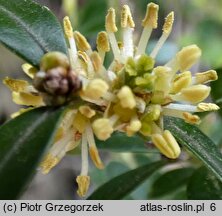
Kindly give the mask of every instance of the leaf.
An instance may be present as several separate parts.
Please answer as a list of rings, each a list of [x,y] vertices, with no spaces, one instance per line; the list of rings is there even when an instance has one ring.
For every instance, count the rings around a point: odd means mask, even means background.
[[[16,118],[11,120],[2,126],[0,128],[0,199],[16,199],[21,193],[26,185],[28,181],[34,173],[37,166],[43,154],[48,146],[52,144],[52,138],[63,111],[62,107],[61,109],[56,110],[52,108],[49,109],[45,108],[39,108],[25,113]]]
[[[221,182],[216,178],[214,174],[204,167],[201,167],[193,174],[189,182],[187,189],[187,195],[189,199],[196,200],[221,200],[222,198],[222,182]]]
[[[132,191],[157,170],[162,167],[165,163],[164,161],[158,161],[160,162],[156,162],[148,164],[122,174],[112,179],[97,189],[92,195],[88,197],[88,200],[94,200],[98,199],[99,200],[108,200],[106,199],[114,200],[121,199],[127,195]]]
[[[190,167],[185,167],[187,168],[179,168],[165,173],[158,177],[151,187],[152,188],[149,197],[152,198],[159,197],[165,195],[166,195],[169,193],[175,192],[176,190],[185,185],[192,174],[194,170],[194,169]]]
[[[88,37],[95,37],[96,34],[100,31],[104,30],[105,19],[107,7],[107,1],[101,0],[96,0],[98,1],[92,0],[88,0],[81,8],[81,9],[79,12],[79,20],[78,27],[79,31]],[[99,13],[99,17],[98,15]]]
[[[30,0],[22,0],[18,1],[10,0],[0,0],[0,42],[4,44],[8,48],[14,52],[28,62],[34,66],[38,67],[41,58],[46,52],[53,51],[59,51],[65,53],[67,49],[62,29],[57,19],[47,7],[41,6],[34,2]]]
[[[104,141],[98,140],[97,138],[96,142],[98,147],[99,148],[103,150],[108,150],[116,152],[132,152],[137,153],[152,152],[156,152],[156,150],[154,149],[149,148],[148,144],[139,136],[137,135],[130,137],[127,136],[123,133],[119,132],[115,132],[108,140]]]
[[[220,108],[222,108],[222,87],[221,89],[222,83],[222,68],[216,70],[218,75],[218,80],[217,80],[213,82],[211,82],[211,95],[214,102],[220,106]],[[222,118],[222,109],[220,109],[218,112]]]
[[[184,122],[182,119],[171,117],[166,117],[165,120],[165,128],[171,131],[179,143],[185,147],[191,152],[198,158],[202,161],[204,165],[214,173],[221,182],[222,180],[222,155],[220,152],[218,147],[211,141],[209,137],[208,137],[200,131],[197,127]]]

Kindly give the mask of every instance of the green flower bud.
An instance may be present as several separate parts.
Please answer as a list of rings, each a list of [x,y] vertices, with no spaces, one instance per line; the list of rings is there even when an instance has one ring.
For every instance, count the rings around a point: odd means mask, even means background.
[[[65,69],[69,69],[70,66],[69,61],[66,55],[62,53],[58,52],[50,52],[46,54],[42,57],[40,64],[40,68],[41,70],[46,72],[51,69],[54,68],[59,67],[63,67]]]

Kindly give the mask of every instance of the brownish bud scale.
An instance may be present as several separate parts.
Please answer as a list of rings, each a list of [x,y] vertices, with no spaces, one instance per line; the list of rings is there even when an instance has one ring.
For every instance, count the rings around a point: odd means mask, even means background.
[[[69,61],[67,56],[64,54],[60,52],[50,52],[46,54],[42,57],[40,64],[40,68],[41,70],[46,72],[51,69],[54,68],[58,67],[62,67],[66,69],[69,69],[70,67]]]
[[[70,71],[67,76],[67,77],[69,84],[69,89],[70,93],[75,93],[82,88],[82,84],[81,81],[77,75],[74,71]]]
[[[46,73],[45,79],[43,84],[45,91],[53,95],[55,94],[58,95],[64,95],[68,93],[69,89],[69,84],[67,79],[66,74],[67,73],[65,69],[60,67],[55,68],[51,69]]]
[[[34,79],[34,84],[35,88],[41,92],[44,92],[53,95],[67,95],[67,97],[70,93],[74,93],[78,91],[81,87],[81,82],[77,75],[74,71],[69,70],[69,71],[61,67],[57,67],[57,68],[50,69],[47,73],[41,71],[37,73]]]

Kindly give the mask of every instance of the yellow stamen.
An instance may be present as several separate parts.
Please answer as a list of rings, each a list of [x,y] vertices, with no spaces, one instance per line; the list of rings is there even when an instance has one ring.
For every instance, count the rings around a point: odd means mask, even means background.
[[[129,122],[134,115],[136,114],[136,110],[135,109],[123,108],[121,104],[119,103],[118,103],[114,105],[113,108],[114,113],[119,116],[121,121],[124,122]]]
[[[206,83],[212,81],[214,81],[218,79],[217,72],[214,70],[210,70],[205,72],[200,73],[196,73],[195,76],[196,80],[195,80],[196,82],[194,83],[199,84]]]
[[[11,113],[11,118],[15,118],[20,115],[24,113],[33,109],[35,108],[32,107],[28,107],[30,108],[24,108],[26,109],[23,108],[16,112],[12,114]]]
[[[80,139],[78,140],[73,140],[68,143],[65,147],[65,152],[68,152],[74,150],[80,143]]]
[[[182,100],[188,101],[192,103],[198,103],[202,101],[207,98],[210,92],[211,88],[207,86],[199,84],[200,85],[196,85],[185,88],[181,90],[181,95],[177,98],[180,100],[180,96]]]
[[[54,142],[55,143],[64,137],[64,131],[63,127],[59,127],[56,132],[54,139],[53,143]]]
[[[161,114],[161,106],[158,104],[153,104],[149,105],[145,112],[145,113],[142,118],[143,121],[148,121],[146,122],[153,121],[157,121],[159,118]]]
[[[93,52],[90,56],[92,62],[95,72],[99,72],[102,66],[102,62],[101,58],[97,52]]]
[[[200,112],[211,111],[215,111],[220,109],[220,107],[213,103],[199,103],[197,106],[197,110]]]
[[[79,112],[78,111],[74,118],[73,123],[73,127],[78,131],[81,133],[83,133],[85,130],[88,123],[88,119],[83,115]]]
[[[117,30],[116,24],[115,17],[116,16],[115,14],[115,10],[112,8],[111,7],[108,11],[108,13],[106,17],[106,21],[105,26],[107,32],[117,32],[118,28]]]
[[[201,55],[201,51],[200,48],[195,45],[189,45],[191,46],[184,47],[181,51],[177,53],[176,57],[177,63],[179,68],[182,72],[187,70],[199,59]]]
[[[22,68],[25,74],[29,76],[29,77],[33,79],[35,74],[39,71],[34,67],[31,65],[27,63],[26,63],[22,65]]]
[[[97,42],[97,50],[99,51],[108,52],[110,51],[110,47],[107,33],[104,31],[100,32],[99,31],[99,35],[98,33],[96,44]]]
[[[87,193],[89,188],[90,182],[90,176],[85,176],[79,175],[81,176],[77,176],[76,181],[78,185],[78,189],[77,192],[80,197],[82,197],[86,196]]]
[[[83,115],[88,118],[92,118],[96,113],[95,110],[91,109],[90,106],[82,105],[84,106],[80,106],[79,109],[80,113]]]
[[[128,5],[124,5],[122,8],[121,15],[121,27],[124,28],[128,28],[126,27],[133,28],[135,27],[135,23],[134,23],[130,9]]]
[[[66,16],[66,18],[65,16],[63,20],[64,30],[65,34],[67,38],[73,38],[73,29],[71,23],[71,22],[68,16]]]
[[[76,31],[74,32],[74,36],[76,43],[76,44],[79,50],[85,52],[89,50],[91,50],[91,46],[90,45],[87,41],[86,39],[80,32]]]
[[[54,157],[53,155],[49,153],[50,154],[47,154],[43,160],[40,165],[41,170],[43,174],[48,174],[52,168],[56,166],[59,162],[61,160],[57,157]]]
[[[174,21],[174,12],[170,12],[172,13],[169,13],[165,19],[165,22],[163,26],[163,32],[168,35],[171,33],[172,28]]]
[[[159,66],[154,69],[154,72],[156,76],[155,85],[155,91],[161,91],[165,93],[166,95],[169,91],[170,87],[170,76],[171,68],[167,67]]]
[[[83,95],[85,96],[93,99],[96,100],[100,99],[107,91],[109,87],[107,83],[101,79],[95,79],[93,80],[87,85],[85,90],[83,90]]]
[[[133,93],[131,89],[127,86],[123,86],[119,91],[117,94],[118,99],[119,98],[121,106],[124,108],[127,108],[132,109],[136,107],[136,101]]]
[[[90,156],[95,165],[98,169],[103,169],[104,167],[104,166],[100,158],[97,148],[93,146],[90,146],[89,149]]]
[[[111,123],[108,118],[101,118],[96,120],[95,120],[92,125],[93,130],[98,139],[102,140],[106,140],[110,137],[113,132],[113,128],[111,124]]]
[[[182,73],[181,73],[178,75],[177,75],[172,84],[171,91],[171,92],[175,94],[176,93],[180,92],[182,89],[187,87],[191,84],[192,78],[191,72],[187,71]]]
[[[200,123],[200,119],[199,116],[195,115],[190,114],[192,113],[184,112],[183,115],[184,118],[187,123],[194,124],[199,124]]]
[[[83,67],[84,68],[86,69],[84,70],[79,71],[79,73],[85,76],[89,79],[93,79],[93,78],[95,74],[94,70],[93,65],[90,58],[89,57],[86,52],[78,51],[78,56],[80,60]]]
[[[138,118],[136,117],[137,118],[132,118],[129,125],[126,127],[126,132],[128,136],[132,136],[141,129],[142,125]]]
[[[12,79],[8,77],[6,77],[5,79],[4,77],[3,83],[8,87],[9,87],[10,90],[16,92],[21,92],[26,91],[26,90],[29,85],[29,83],[28,82],[24,80]]]
[[[13,100],[16,104],[22,105],[33,106],[43,106],[44,104],[43,100],[41,96],[37,96],[27,93],[23,92],[17,93],[19,92],[12,92],[12,96]]]
[[[142,22],[142,26],[148,26],[154,28],[152,29],[156,29],[158,25],[157,20],[158,22],[158,13],[159,7],[158,5],[153,3],[149,3],[147,6],[146,14],[144,20]]]
[[[79,59],[83,61],[87,68],[87,66],[89,58],[87,54],[85,52],[79,51],[78,50],[78,55]]]
[[[167,131],[164,131],[163,135],[159,134],[153,134],[151,137],[154,144],[160,151],[161,153],[167,157],[172,159],[176,159],[180,154],[181,151],[179,146],[177,142],[170,132],[166,130]]]

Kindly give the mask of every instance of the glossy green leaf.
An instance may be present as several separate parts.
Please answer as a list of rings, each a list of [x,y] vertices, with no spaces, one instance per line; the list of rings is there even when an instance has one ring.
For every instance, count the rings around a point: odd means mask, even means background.
[[[185,167],[187,168],[179,168],[165,173],[158,177],[151,187],[152,188],[149,197],[152,198],[159,197],[167,194],[170,193],[174,192],[181,187],[185,185],[192,174],[194,170],[194,169],[190,167]]]
[[[55,130],[63,112],[62,108],[56,110],[52,108],[49,109],[45,108],[39,108],[25,113],[16,118],[11,120],[2,126],[0,128],[0,199],[16,199],[21,193],[26,185],[28,181],[34,173],[39,162],[42,156],[46,149],[52,142],[52,138],[54,134]]]
[[[208,137],[195,126],[189,124],[184,122],[182,119],[171,117],[166,117],[165,120],[165,128],[171,131],[179,143],[185,147],[191,152],[198,158],[202,161],[204,165],[212,171],[217,177],[221,182],[222,180],[222,154],[221,154],[219,149],[212,141],[209,137]]]
[[[66,49],[67,49],[61,26],[56,18],[48,8],[39,5],[33,1],[29,0],[21,0],[17,1],[11,0],[0,0],[0,42],[28,62],[33,65],[38,67],[40,59],[44,53],[51,51],[60,51],[66,54]]]
[[[166,163],[163,161],[158,161],[160,162],[151,163],[140,167],[122,174],[112,179],[97,189],[88,199],[91,200],[97,200],[95,199],[101,200],[105,200],[109,199],[114,200],[121,199],[123,198],[131,192],[145,180]]]
[[[187,195],[189,199],[196,200],[221,200],[222,198],[222,182],[221,182],[216,178],[214,174],[204,167],[202,167],[198,169],[192,176],[187,187]]]
[[[216,70],[218,75],[218,80],[217,80],[213,82],[211,82],[211,95],[214,102],[220,106],[220,108],[222,108],[222,69],[218,69]],[[222,118],[222,109],[220,109],[218,112]]]
[[[153,149],[151,145],[148,144],[148,141],[145,141],[144,139],[137,135],[135,135],[131,137],[129,137],[123,133],[119,132],[115,132],[108,140],[104,141],[98,140],[97,138],[96,142],[98,147],[99,148],[103,150],[108,150],[116,152],[128,152],[141,153],[156,152],[156,149]]]

